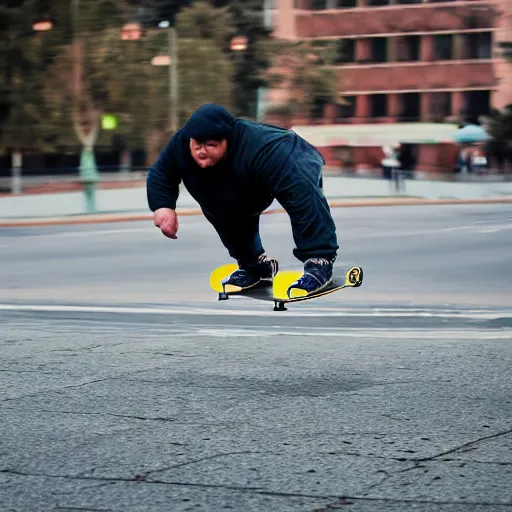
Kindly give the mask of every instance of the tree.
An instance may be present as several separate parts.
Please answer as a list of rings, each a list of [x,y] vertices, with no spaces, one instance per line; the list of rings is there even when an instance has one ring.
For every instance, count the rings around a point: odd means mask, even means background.
[[[270,52],[273,56],[273,65],[267,73],[267,79],[271,88],[283,90],[286,102],[271,106],[267,114],[290,118],[296,115],[309,118],[321,116],[326,105],[340,103],[336,73],[329,66],[334,61],[337,43],[326,43],[321,47],[316,42],[302,41],[298,42],[272,42]]]
[[[218,46],[210,39],[178,38],[179,44],[178,55],[179,113],[179,124],[184,123],[196,108],[205,103],[214,102],[224,105],[229,109],[232,104],[233,80],[233,66]],[[165,145],[170,134],[165,123],[166,116],[169,109],[169,88],[167,68],[152,68],[151,73],[150,111],[151,119],[150,128],[148,134],[148,162],[152,162],[161,148]],[[179,19],[176,26],[179,34],[181,32]]]
[[[49,18],[53,20],[51,30],[35,35],[31,28],[38,15],[37,9],[38,5],[34,0],[27,0],[18,9],[11,9],[9,13],[18,46],[13,46],[12,55],[8,54],[7,87],[13,92],[7,107],[8,112],[7,121],[10,130],[4,130],[4,145],[28,147],[43,150],[49,145],[74,142],[78,138],[85,151],[90,154],[98,136],[103,103],[105,99],[102,86],[98,86],[96,69],[97,45],[105,28],[105,22],[121,25],[123,3],[112,0],[95,0],[86,2],[63,0],[52,2]],[[73,142],[69,134],[74,132],[76,137]]]
[[[53,57],[54,49],[58,35],[50,33],[35,33],[31,26],[36,17],[36,1],[28,0],[24,2],[12,2],[10,7],[6,1],[0,8],[0,37],[2,41],[0,45],[0,152],[10,149],[21,150],[35,147],[46,147],[48,142],[44,128],[47,112],[43,105],[41,83],[46,71]]]
[[[491,138],[487,145],[489,152],[496,161],[499,167],[504,170],[509,170],[512,163],[512,105],[508,105],[507,107],[501,110],[493,109],[490,115],[484,119],[484,124],[487,132]]]
[[[111,145],[113,133],[128,148],[146,146],[150,161],[172,133],[169,129],[170,95],[170,71],[168,66],[152,66],[152,57],[169,53],[169,30],[157,28],[156,18],[144,11],[131,11],[128,3],[100,0],[82,2],[74,23],[69,23],[69,0],[57,0],[52,5],[53,30],[28,38],[15,39],[20,45],[0,48],[0,56],[7,55],[9,66],[1,76],[0,87],[10,94],[6,103],[3,120],[10,128],[4,131],[4,146],[15,143],[27,149],[47,150],[80,145],[93,173],[95,168],[93,151],[96,144]],[[230,39],[236,31],[227,9],[216,9],[204,1],[182,10],[175,20],[178,42],[179,123],[183,122],[198,105],[213,101],[232,107],[234,69],[227,50]],[[134,19],[144,19],[140,36],[128,41],[121,39],[123,24]],[[119,121],[115,132],[101,130],[101,117],[106,113],[115,115]],[[8,13],[16,17],[10,26],[21,27],[24,19],[20,8]],[[31,32],[31,22],[35,15],[30,14],[20,33]]]
[[[180,107],[180,117],[183,122],[196,107],[203,103],[210,102],[218,102],[231,109],[233,102],[232,94],[233,90],[234,67],[227,52],[230,40],[236,32],[232,17],[227,9],[214,7],[208,2],[199,1],[181,11],[176,18],[176,27],[180,47],[179,52],[179,77],[180,87],[187,94],[181,94]]]
[[[185,6],[175,15],[174,22],[177,38],[178,105],[178,124],[181,125],[202,103],[217,102],[230,108],[232,104],[233,84],[233,66],[226,52],[230,39],[236,31],[233,25],[232,19],[227,9],[217,9],[208,2],[200,1]],[[139,129],[144,127],[147,137],[147,161],[152,162],[171,134],[167,121],[171,107],[170,99],[170,77],[168,67],[145,66],[145,79],[149,87],[148,102],[143,109],[147,117],[138,124]],[[169,53],[169,30],[150,29],[145,32],[143,38],[147,41],[146,54],[153,56]]]
[[[266,44],[270,39],[272,30],[270,26],[265,24],[264,15],[264,0],[214,0],[214,4],[219,7],[226,7],[231,15],[235,26],[237,35],[247,38],[246,50],[234,52],[232,56],[236,67],[236,84],[234,102],[235,111],[239,115],[252,118],[256,117],[256,113],[258,98],[258,89],[267,85],[265,73],[271,63],[270,55]]]
[[[147,21],[155,21],[155,17],[159,21],[166,20],[172,25],[174,25],[176,16],[179,12],[182,9],[189,6],[192,2],[192,0],[148,0],[146,8],[148,9],[149,15]]]
[[[176,17],[176,27],[180,38],[193,39],[209,40],[218,48],[223,51],[228,51],[231,39],[236,33],[233,17],[228,8],[216,8],[208,1],[199,0],[193,3],[191,6],[183,8]]]
[[[144,143],[144,134],[149,121],[151,77],[150,57],[154,43],[151,38],[137,41],[121,41],[119,27],[105,29],[87,38],[83,43],[77,64],[72,44],[63,46],[49,69],[44,81],[44,99],[51,112],[47,119],[47,128],[55,134],[57,144],[67,146],[73,144],[77,136],[83,144],[92,147],[97,141],[107,145],[110,141],[112,132],[100,132],[101,116],[106,113],[113,114],[119,119],[115,134],[122,137],[127,146],[136,147]],[[161,76],[160,81],[166,80]]]

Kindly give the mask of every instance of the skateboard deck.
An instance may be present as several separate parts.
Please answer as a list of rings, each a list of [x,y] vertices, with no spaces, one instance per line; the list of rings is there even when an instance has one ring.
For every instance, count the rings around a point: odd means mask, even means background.
[[[363,272],[362,267],[354,266],[346,270],[334,268],[332,282],[324,288],[315,292],[301,296],[289,297],[287,293],[289,286],[302,276],[303,271],[283,271],[278,273],[273,280],[273,296],[276,308],[280,310],[286,309],[284,304],[303,301],[321,297],[348,287],[357,287],[361,286],[363,279]]]
[[[211,273],[210,280],[210,287],[219,294],[219,300],[225,300],[235,296],[241,296],[260,300],[271,301],[273,300],[272,283],[270,283],[266,286],[262,286],[262,285],[242,290],[230,289],[225,290],[221,282],[233,272],[238,269],[238,265],[234,264],[227,264],[217,268]]]
[[[225,300],[235,296],[244,297],[272,302],[274,302],[274,311],[282,311],[286,310],[285,304],[303,301],[321,297],[348,287],[357,287],[361,286],[363,279],[363,271],[361,267],[355,266],[351,267],[346,270],[335,268],[332,283],[323,289],[308,295],[290,298],[287,294],[288,287],[298,279],[303,274],[303,270],[298,271],[292,270],[280,270],[274,277],[272,283],[257,286],[243,290],[224,288],[222,281],[239,267],[235,264],[227,264],[219,267],[212,272],[210,278],[210,287],[219,294],[218,300]]]

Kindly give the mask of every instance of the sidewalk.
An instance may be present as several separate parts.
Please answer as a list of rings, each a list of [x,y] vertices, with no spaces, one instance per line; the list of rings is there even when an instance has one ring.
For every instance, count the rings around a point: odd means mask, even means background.
[[[101,188],[96,193],[97,213],[92,215],[87,214],[84,196],[81,191],[38,194],[26,194],[0,197],[0,227],[58,224],[71,224],[101,222],[115,222],[139,220],[152,220],[152,213],[148,210],[145,183],[140,185],[121,188]],[[324,190],[331,207],[349,207],[436,204],[451,204],[493,202],[512,202],[512,182],[504,183],[463,183],[405,180],[399,194],[389,181],[379,179],[326,176],[324,180]],[[177,207],[180,215],[196,215],[201,214],[198,203],[182,187]],[[274,202],[268,213],[278,213],[283,211],[279,203]]]
[[[61,225],[72,225],[142,221],[153,222],[153,213],[121,212],[109,213],[83,214],[58,217],[44,217],[0,219],[0,228]],[[359,198],[339,200],[328,200],[331,208],[402,206],[411,205],[428,205],[465,204],[512,203],[512,198],[464,199],[443,199],[433,200],[418,198],[390,197],[379,199],[363,199]],[[200,208],[177,208],[178,216],[187,216],[202,215]],[[285,213],[284,209],[277,207],[264,211],[264,215]]]

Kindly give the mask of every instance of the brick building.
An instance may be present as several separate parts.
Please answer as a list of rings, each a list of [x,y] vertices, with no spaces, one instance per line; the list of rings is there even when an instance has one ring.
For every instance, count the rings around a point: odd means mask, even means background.
[[[323,151],[331,162],[337,164],[334,149],[336,142],[321,141],[322,125],[330,125],[330,134],[334,125],[340,125],[339,134],[347,134],[350,124],[367,125],[367,141],[385,128],[374,126],[381,123],[403,125],[404,142],[414,143],[418,166],[425,170],[448,170],[457,148],[442,140],[430,140],[430,144],[422,144],[420,139],[407,142],[408,123],[421,121],[426,139],[432,139],[439,122],[478,121],[479,116],[487,114],[492,106],[501,108],[512,102],[512,66],[506,61],[501,50],[512,40],[512,0],[276,0],[273,25],[275,38],[289,40],[313,40],[317,44],[327,40],[337,48],[333,69],[338,77],[340,94],[344,100],[343,105],[320,105],[309,119],[296,120],[300,124],[317,125],[316,143],[327,148]],[[370,141],[361,153],[369,161],[362,162],[355,149],[352,156],[355,166],[372,167],[381,157],[379,144],[372,154]],[[283,100],[283,91],[270,91],[268,100],[272,105]],[[399,126],[394,126],[394,134],[400,133]],[[386,141],[376,135],[375,141]]]

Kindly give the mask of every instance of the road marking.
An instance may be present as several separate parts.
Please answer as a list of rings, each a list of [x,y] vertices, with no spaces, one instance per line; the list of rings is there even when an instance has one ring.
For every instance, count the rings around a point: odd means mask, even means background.
[[[71,305],[19,304],[0,304],[0,311],[37,312],[74,313],[124,314],[137,315],[202,315],[225,316],[272,316],[279,319],[279,314],[271,309],[216,309],[204,307],[156,307],[122,306]],[[314,310],[298,309],[294,311],[290,310],[281,313],[282,317],[398,317],[413,318],[418,317],[431,318],[489,320],[512,318],[512,310],[439,310],[427,308],[404,309],[396,308],[319,308]],[[273,305],[269,301],[268,306]]]
[[[433,229],[414,231],[379,233],[362,236],[359,238],[369,238],[373,239],[378,238],[407,237],[450,234],[460,231],[461,232],[473,232],[477,234],[483,234],[492,233],[503,230],[512,229],[512,225],[498,225],[491,227],[485,227],[481,225],[472,224],[474,225],[456,226],[447,228]]]
[[[71,231],[42,234],[25,234],[14,237],[10,237],[10,239],[34,240],[38,240],[44,238],[65,238],[89,236],[96,236],[116,234],[122,234],[140,232],[156,232],[156,227],[135,228],[116,229],[106,230]]]
[[[485,226],[481,224],[471,224],[473,225],[455,226],[446,228],[396,232],[394,231],[352,236],[351,239],[379,239],[384,238],[417,237],[435,235],[451,234],[458,231],[463,232],[473,232],[479,234],[487,234],[512,229],[512,225],[501,225]],[[92,237],[110,235],[119,235],[137,233],[142,233],[160,235],[155,226],[147,226],[146,227],[119,229],[99,230],[77,231],[70,231],[54,233],[40,234],[24,234],[9,238],[9,243],[0,244],[0,247],[14,248],[14,241],[38,241],[42,239],[67,238]],[[271,228],[281,227],[281,225],[266,224],[262,230],[263,234]],[[187,225],[186,229],[190,230],[193,225]]]
[[[373,338],[386,339],[409,339],[413,338],[430,339],[438,339],[449,336],[450,339],[510,339],[510,335],[505,332],[493,332],[457,329],[434,330],[422,328],[414,329],[364,328],[351,328],[347,329],[343,328],[326,330],[319,330],[312,328],[293,331],[284,331],[278,328],[271,330],[267,328],[259,329],[233,329],[224,328],[220,329],[202,329],[186,334],[180,334],[182,337],[187,335],[229,338],[234,337],[260,337],[293,336],[304,337],[308,336],[323,337]]]
[[[495,226],[482,227],[477,231],[480,233],[495,233],[501,231],[512,229],[512,225],[493,225]]]
[[[118,333],[121,328],[125,334],[124,343],[128,343],[132,340],[134,335],[138,335],[142,332],[153,339],[167,339],[199,337],[216,338],[274,338],[284,336],[303,338],[308,337],[320,338],[379,339],[408,340],[412,339],[431,340],[441,339],[458,340],[503,340],[508,341],[512,338],[509,330],[491,330],[464,328],[438,328],[434,329],[422,327],[414,328],[390,327],[349,327],[307,327],[257,326],[206,328],[195,326],[178,327],[165,326],[143,323],[130,323],[127,330],[127,324],[110,320],[105,323],[87,326],[87,331],[91,334],[107,334]],[[59,333],[78,332],[75,318],[62,325],[67,320],[59,320],[60,328],[51,330]],[[16,328],[27,329],[26,321],[15,323]],[[109,348],[109,345],[98,345],[90,348],[100,351],[105,348]],[[37,324],[30,324],[30,329],[40,331],[42,326]],[[51,319],[45,319],[43,325],[47,326]]]

